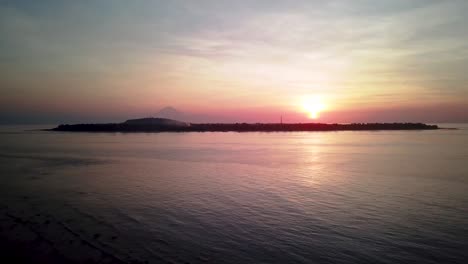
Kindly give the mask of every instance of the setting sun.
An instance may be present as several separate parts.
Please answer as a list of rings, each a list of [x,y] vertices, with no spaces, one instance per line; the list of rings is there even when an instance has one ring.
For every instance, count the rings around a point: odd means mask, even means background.
[[[312,119],[317,119],[320,115],[321,112],[325,109],[325,105],[323,101],[318,97],[314,97],[312,98],[304,98],[302,102],[302,106],[303,110],[307,113],[308,117]]]

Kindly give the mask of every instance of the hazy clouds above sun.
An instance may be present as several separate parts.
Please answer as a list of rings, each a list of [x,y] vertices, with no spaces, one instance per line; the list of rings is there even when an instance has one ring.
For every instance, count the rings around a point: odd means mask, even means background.
[[[116,1],[14,1],[0,2],[0,122],[22,119],[26,122],[55,122],[72,120],[119,120],[131,117],[152,115],[167,104],[186,112],[250,121],[269,121],[281,114],[298,121],[308,117],[302,112],[301,99],[320,96],[326,102],[326,108],[320,115],[319,120],[332,122],[357,121],[467,121],[468,101],[468,18],[468,1],[409,1],[405,0],[379,1],[372,0],[336,1]]]

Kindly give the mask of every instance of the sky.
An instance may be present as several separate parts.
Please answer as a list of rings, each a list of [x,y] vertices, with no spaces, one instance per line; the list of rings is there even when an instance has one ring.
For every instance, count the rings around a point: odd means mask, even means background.
[[[163,107],[170,106],[199,119],[182,121],[217,122],[278,122],[281,115],[284,122],[468,122],[468,0],[441,1],[420,0],[286,1],[231,1],[227,0],[171,1],[114,0],[110,1],[43,1],[0,0],[0,123],[58,123],[120,121],[130,118],[153,116]]]

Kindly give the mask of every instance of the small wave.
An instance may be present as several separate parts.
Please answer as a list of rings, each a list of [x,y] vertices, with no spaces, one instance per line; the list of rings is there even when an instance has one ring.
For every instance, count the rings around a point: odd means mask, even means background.
[[[45,162],[50,164],[48,165],[63,166],[86,166],[102,164],[111,162],[110,161],[101,159],[82,158],[78,157],[48,156],[42,155],[20,154],[10,154],[0,153],[0,158],[11,159],[24,159],[35,160]]]

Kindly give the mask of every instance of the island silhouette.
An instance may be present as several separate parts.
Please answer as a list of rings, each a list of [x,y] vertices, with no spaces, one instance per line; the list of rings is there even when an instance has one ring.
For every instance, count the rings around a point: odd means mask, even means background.
[[[149,118],[131,119],[121,123],[80,124],[62,124],[54,128],[45,130],[54,131],[81,132],[289,132],[312,131],[351,131],[374,130],[430,130],[439,129],[438,125],[430,125],[422,123],[357,123],[341,124],[335,123],[331,124],[327,123],[189,123],[166,118],[161,118],[147,117]]]

